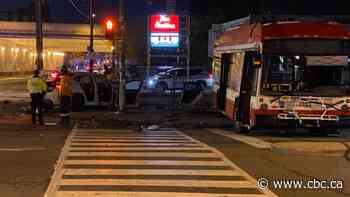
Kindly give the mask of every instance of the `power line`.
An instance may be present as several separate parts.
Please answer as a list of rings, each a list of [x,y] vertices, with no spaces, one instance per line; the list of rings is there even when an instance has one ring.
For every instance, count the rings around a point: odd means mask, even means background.
[[[89,19],[88,15],[84,13],[84,12],[80,10],[78,6],[72,1],[74,0],[68,0],[70,3],[81,16],[85,18]]]

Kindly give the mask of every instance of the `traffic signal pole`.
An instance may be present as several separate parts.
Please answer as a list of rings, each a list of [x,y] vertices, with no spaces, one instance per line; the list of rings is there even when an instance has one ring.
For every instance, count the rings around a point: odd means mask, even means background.
[[[89,71],[92,72],[93,70],[93,66],[94,62],[93,61],[92,54],[94,51],[94,31],[95,15],[94,10],[95,0],[90,0],[89,16],[90,22],[90,44],[88,48],[88,52],[90,53],[89,59],[90,57],[89,64]]]
[[[113,95],[112,110],[115,110],[117,106],[119,103],[119,99],[118,88],[117,83],[119,79],[118,72],[119,72],[117,68],[116,60],[117,56],[116,52],[117,50],[117,41],[116,36],[117,38],[116,32],[114,32],[114,36],[112,41],[113,41],[112,59],[112,89]]]
[[[125,41],[125,32],[126,28],[125,17],[125,13],[124,0],[119,0],[119,14],[120,34],[120,46],[119,65],[119,100],[119,110],[122,111],[124,110],[125,98],[124,91],[125,81],[124,76],[125,78],[126,66],[126,57],[125,48],[126,50]]]
[[[36,20],[36,58],[35,63],[37,67],[35,68],[41,70],[43,69],[43,28],[42,5],[42,0],[35,0],[35,4]]]

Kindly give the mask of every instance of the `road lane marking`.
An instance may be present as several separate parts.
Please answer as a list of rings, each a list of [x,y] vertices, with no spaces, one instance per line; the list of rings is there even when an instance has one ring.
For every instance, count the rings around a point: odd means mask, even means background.
[[[162,134],[170,132],[166,130],[126,133],[116,131],[107,133],[101,130],[101,135],[92,131],[74,130],[63,149],[55,172],[48,188],[46,197],[85,197],[96,196],[107,197],[111,196],[118,197],[126,196],[131,197],[145,196],[160,197],[164,196],[217,197],[277,197],[272,192],[259,190],[254,179],[231,162],[221,153],[215,149],[178,131],[171,130],[171,135],[167,136]],[[149,137],[155,134],[162,137],[156,139]]]
[[[112,180],[108,179],[80,179],[76,180],[72,179],[62,179],[59,184],[63,186],[66,185],[73,185],[77,186],[81,185],[88,186],[92,185],[95,186],[102,186],[106,185],[113,186],[162,186],[185,187],[189,187],[187,186],[196,187],[211,187],[232,188],[251,188],[255,186],[254,184],[249,181],[222,181],[214,180],[216,181],[202,180],[180,180],[182,181],[176,180],[154,180],[124,179],[116,179]]]
[[[172,137],[168,136],[160,136],[156,137],[152,136],[134,137],[130,136],[118,137],[105,137],[91,136],[79,137],[79,136],[74,139],[81,140],[91,139],[101,140],[114,139],[116,140],[121,139],[125,140],[126,139],[133,139],[138,140],[151,139],[156,140],[169,139],[173,140],[174,139],[187,139],[181,136],[176,136]]]
[[[175,142],[173,143],[72,143],[72,146],[93,146],[91,147],[100,146],[104,147],[113,146],[122,146],[126,147],[135,146],[191,146],[191,145],[195,146],[196,144],[192,142],[181,143]]]
[[[144,147],[140,148],[120,147],[116,148],[110,147],[90,147],[87,147],[83,148],[73,148],[69,149],[72,151],[79,150],[87,151],[98,150],[104,151],[103,150],[109,151],[108,150],[112,151],[115,150],[135,151],[140,150],[153,150],[158,151],[156,150],[163,151],[180,150],[207,150],[206,148],[202,147],[165,147],[167,148],[159,147]]]
[[[0,151],[9,152],[17,152],[32,151],[45,151],[48,149],[46,148],[0,148]]]
[[[169,156],[174,157],[188,157],[192,158],[211,157],[217,157],[217,155],[213,153],[185,153],[187,154],[181,153],[155,153],[153,152],[145,154],[146,153],[137,153],[133,152],[127,153],[122,152],[120,153],[100,152],[70,152],[69,151],[68,156],[131,156],[136,157],[140,156],[149,157],[165,157]]]
[[[75,127],[68,136],[62,149],[58,160],[54,168],[54,172],[52,176],[51,175],[51,180],[47,189],[44,195],[44,197],[53,197],[56,195],[59,188],[60,182],[60,180],[64,173],[64,164],[65,158],[69,151],[71,141],[73,140],[77,128]]]
[[[194,165],[194,166],[198,165],[215,166],[224,166],[228,165],[224,162],[212,161],[186,161],[166,160],[149,161],[145,160],[125,160],[121,161],[105,160],[93,160],[95,161],[87,160],[69,160],[65,162],[65,165],[157,165],[161,166],[166,165],[185,165],[190,166]]]
[[[175,139],[169,140],[161,139],[157,140],[153,139],[82,139],[84,140],[78,139],[76,139],[72,142],[75,143],[96,143],[100,142],[107,143],[122,143],[126,142],[135,143],[141,142],[154,143],[167,143],[165,142],[172,143],[174,142],[179,143],[185,143],[190,142],[192,141],[182,139],[180,140],[173,140]]]
[[[171,193],[171,194],[163,192],[104,192],[106,191],[96,192],[92,191],[90,192],[78,191],[80,192],[72,191],[62,191],[56,196],[59,197],[75,197],[79,196],[86,197],[94,197],[98,196],[109,197],[158,197],[194,197],[192,196],[199,197],[262,197],[262,195],[258,194],[233,194],[228,192],[226,193],[219,194],[193,193],[187,193],[183,192]]]
[[[155,169],[153,170],[147,169],[140,171],[139,169],[133,170],[126,170],[104,169],[68,169],[65,171],[65,175],[176,175],[180,176],[185,175],[192,175],[213,176],[237,176],[241,174],[236,171],[232,170],[222,170],[218,171],[206,170],[173,170]]]

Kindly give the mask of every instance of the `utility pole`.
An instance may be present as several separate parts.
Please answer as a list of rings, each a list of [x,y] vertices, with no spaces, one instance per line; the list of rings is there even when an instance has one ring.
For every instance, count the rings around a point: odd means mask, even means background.
[[[121,112],[124,108],[125,99],[124,96],[124,91],[125,81],[124,81],[126,65],[126,57],[125,48],[126,50],[125,41],[125,34],[126,28],[125,17],[125,13],[124,0],[119,0],[119,14],[120,34],[120,46],[119,65],[119,109]]]
[[[43,28],[42,5],[42,0],[35,0],[35,4],[36,20],[36,58],[35,63],[37,67],[36,69],[42,70],[43,68]]]
[[[119,70],[117,67],[116,61],[117,55],[116,53],[118,44],[117,43],[117,32],[114,32],[113,42],[112,55],[112,89],[113,95],[112,110],[114,110],[116,109],[118,104],[119,104],[119,93],[117,83],[119,79]]]
[[[95,12],[94,14],[95,6],[95,0],[90,0],[89,16],[90,22],[90,44],[88,48],[88,53],[90,53],[89,58],[90,58],[89,63],[89,71],[91,72],[93,71],[93,67],[94,61],[92,55],[94,52],[94,34]]]
[[[186,71],[187,69],[187,80],[189,80],[190,74],[190,68],[191,58],[190,60],[191,56],[191,47],[190,45],[191,41],[190,43],[191,33],[191,17],[192,16],[188,15],[184,17],[186,17],[186,35],[187,33],[186,38],[187,55],[187,60],[186,64],[187,68]]]

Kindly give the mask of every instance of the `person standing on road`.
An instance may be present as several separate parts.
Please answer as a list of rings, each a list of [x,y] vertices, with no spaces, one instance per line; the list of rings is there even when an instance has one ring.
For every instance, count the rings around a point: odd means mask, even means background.
[[[42,110],[43,100],[45,95],[47,91],[47,86],[46,82],[42,79],[40,78],[39,73],[40,75],[40,70],[35,70],[33,71],[33,75],[27,82],[27,88],[30,94],[31,98],[31,105],[32,121],[32,125],[36,124],[36,117],[38,112],[39,124],[43,125],[44,124]]]
[[[60,83],[61,87],[60,88],[61,114],[60,113],[61,119],[61,124],[65,125],[69,125],[70,123],[72,103],[72,82],[73,84],[72,74],[69,72],[67,67],[65,66],[63,66],[61,72],[61,79]]]

